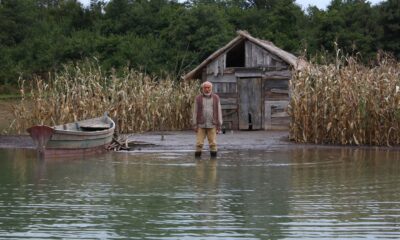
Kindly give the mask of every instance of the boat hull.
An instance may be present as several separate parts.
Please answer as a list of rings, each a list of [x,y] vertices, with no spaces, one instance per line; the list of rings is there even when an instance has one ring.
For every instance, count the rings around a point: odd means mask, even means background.
[[[104,150],[104,146],[111,143],[114,134],[115,124],[111,118],[104,116],[105,117],[96,118],[52,127],[44,126],[33,126],[27,130],[30,134],[37,147],[38,152],[45,155],[73,155],[86,154],[96,152],[101,152]],[[49,132],[51,133],[49,137]]]
[[[74,133],[70,133],[63,131],[58,131],[56,130],[52,136],[52,137],[48,142],[45,149],[80,149],[91,148],[105,145],[111,142],[113,135],[114,131],[103,131],[94,135],[93,134],[89,135],[82,134],[79,132]]]

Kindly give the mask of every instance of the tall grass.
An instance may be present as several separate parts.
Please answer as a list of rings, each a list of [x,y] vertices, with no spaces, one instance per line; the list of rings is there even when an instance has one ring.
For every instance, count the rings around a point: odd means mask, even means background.
[[[355,58],[338,58],[335,64],[324,65],[310,64],[302,71],[296,72],[290,83],[291,91],[291,100],[288,110],[291,117],[290,134],[291,139],[298,142],[305,142],[352,145],[400,145],[400,63],[386,56],[380,55],[378,58],[376,67],[368,67],[359,63]]]
[[[15,120],[12,128],[18,132],[23,132],[27,127],[37,124],[55,125],[100,116],[106,111],[116,122],[119,133],[127,133],[160,130],[170,130],[185,129],[190,127],[191,109],[195,96],[199,91],[199,84],[195,82],[178,82],[169,77],[158,79],[137,71],[126,69],[122,74],[112,73],[107,75],[95,64],[90,63],[76,66],[66,66],[63,71],[46,81],[40,78],[34,79],[29,87],[25,87],[26,81],[20,80],[22,98],[20,103],[12,108]]]

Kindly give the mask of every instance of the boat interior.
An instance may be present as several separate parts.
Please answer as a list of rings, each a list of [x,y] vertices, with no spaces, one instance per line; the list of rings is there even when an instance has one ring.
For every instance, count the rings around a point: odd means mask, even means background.
[[[108,118],[95,118],[97,119],[92,119],[74,122],[56,126],[53,128],[57,130],[78,131],[99,131],[107,129],[114,127],[114,122],[113,122]]]

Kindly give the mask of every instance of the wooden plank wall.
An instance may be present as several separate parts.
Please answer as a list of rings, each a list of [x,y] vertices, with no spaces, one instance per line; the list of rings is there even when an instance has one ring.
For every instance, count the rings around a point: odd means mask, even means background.
[[[290,119],[286,112],[289,101],[289,90],[288,88],[289,80],[287,71],[282,71],[281,73],[275,72],[269,74],[267,73],[263,78],[264,100],[264,129],[268,130],[277,129],[288,129]],[[238,98],[236,78],[235,74],[229,74],[217,77],[213,76],[207,76],[209,81],[213,82],[213,90],[221,97],[221,105],[223,112],[224,124],[226,129],[238,129],[239,125],[238,112]]]
[[[238,129],[239,125],[238,112],[238,104],[237,81],[239,77],[262,77],[264,101],[264,129],[287,129],[289,125],[289,118],[286,112],[289,101],[289,81],[291,78],[290,66],[280,58],[274,55],[252,42],[245,41],[245,68],[226,68],[226,53],[222,54],[208,65],[204,70],[202,76],[203,81],[207,80],[213,83],[213,90],[220,96],[223,114],[225,128],[230,129]]]
[[[285,73],[282,72],[282,77],[278,79],[278,75],[273,78],[265,78],[264,82],[265,104],[264,102],[265,116],[264,129],[268,130],[279,129],[288,129],[290,120],[287,111],[287,107],[289,103],[289,78],[285,78]]]
[[[245,50],[246,56],[245,63],[245,67],[250,68],[260,67],[265,68],[270,68],[272,67],[276,69],[286,69],[287,65],[283,60],[259,46],[249,41],[245,41]]]
[[[289,118],[287,112],[287,107],[289,103],[289,80],[291,76],[290,66],[280,58],[269,52],[263,48],[247,40],[245,44],[246,54],[246,68],[262,68],[262,74],[264,93],[264,129],[287,129],[289,126]],[[258,72],[248,73],[248,76],[252,75],[256,76]]]
[[[283,61],[283,60],[259,46],[251,42],[247,41],[245,43],[245,68],[263,68],[267,71],[274,70],[280,70],[289,69],[289,65]],[[227,54],[224,53],[207,65],[206,72],[207,76],[211,76],[211,75],[215,76],[222,75],[226,72],[226,58]]]
[[[214,76],[223,75],[225,70],[226,62],[226,53],[225,53],[223,54],[222,54],[217,58],[209,64],[207,66],[206,71],[207,75],[212,75]]]
[[[289,125],[289,120],[290,120],[286,111],[289,101],[289,81],[291,78],[291,73],[289,64],[288,64],[278,57],[252,42],[246,41],[245,45],[246,53],[246,68],[260,68],[264,71],[262,73],[264,93],[264,129],[287,129]],[[254,77],[257,73],[253,73]]]
[[[239,106],[238,112],[239,124],[239,129],[243,130],[252,129],[257,130],[264,129],[263,108],[264,108],[263,103],[264,102],[262,90],[262,78],[256,78],[252,77],[250,78],[242,78],[238,79],[238,90],[239,100],[238,98]]]

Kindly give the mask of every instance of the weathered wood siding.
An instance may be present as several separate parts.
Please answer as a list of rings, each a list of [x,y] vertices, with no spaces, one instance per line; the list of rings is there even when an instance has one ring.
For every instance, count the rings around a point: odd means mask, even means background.
[[[263,48],[249,41],[245,41],[245,53],[246,57],[245,62],[245,67],[248,68],[252,68],[259,67],[263,68],[284,69],[288,69],[289,65],[283,61],[283,60],[267,51]]]
[[[260,68],[264,71],[277,70],[286,70],[290,68],[288,64],[278,57],[272,54],[263,48],[251,42],[247,41],[245,43],[245,68]],[[206,72],[207,76],[213,75],[214,76],[223,75],[226,70],[226,58],[228,54],[224,53],[207,65]]]
[[[238,81],[239,107],[238,106],[239,128],[241,130],[252,130],[263,129],[263,111],[262,100],[263,96],[262,91],[262,78],[239,78]]]
[[[264,81],[264,85],[265,103],[264,102],[265,116],[264,129],[288,129],[290,120],[287,112],[287,107],[289,103],[289,81],[291,77],[291,73],[288,71],[276,71],[274,72],[270,72],[265,75]]]
[[[217,76],[224,73],[225,68],[226,64],[226,53],[222,54],[208,65],[207,66],[206,71],[207,75],[210,75]]]
[[[245,41],[245,67],[230,68],[226,68],[226,52],[222,54],[204,68],[202,75],[202,81],[208,80],[213,83],[213,90],[220,96],[224,122],[224,127],[230,129],[248,129],[248,114],[251,109],[256,125],[253,129],[257,129],[260,123],[262,129],[281,129],[288,128],[289,124],[289,118],[286,111],[289,101],[289,81],[291,77],[290,65],[278,57],[252,42]],[[255,102],[248,97],[260,97],[258,106]],[[244,79],[254,79],[247,81],[247,85],[239,82]],[[244,93],[247,94],[248,100],[244,100]],[[257,115],[254,111],[258,111]],[[243,113],[240,112],[242,108]]]

